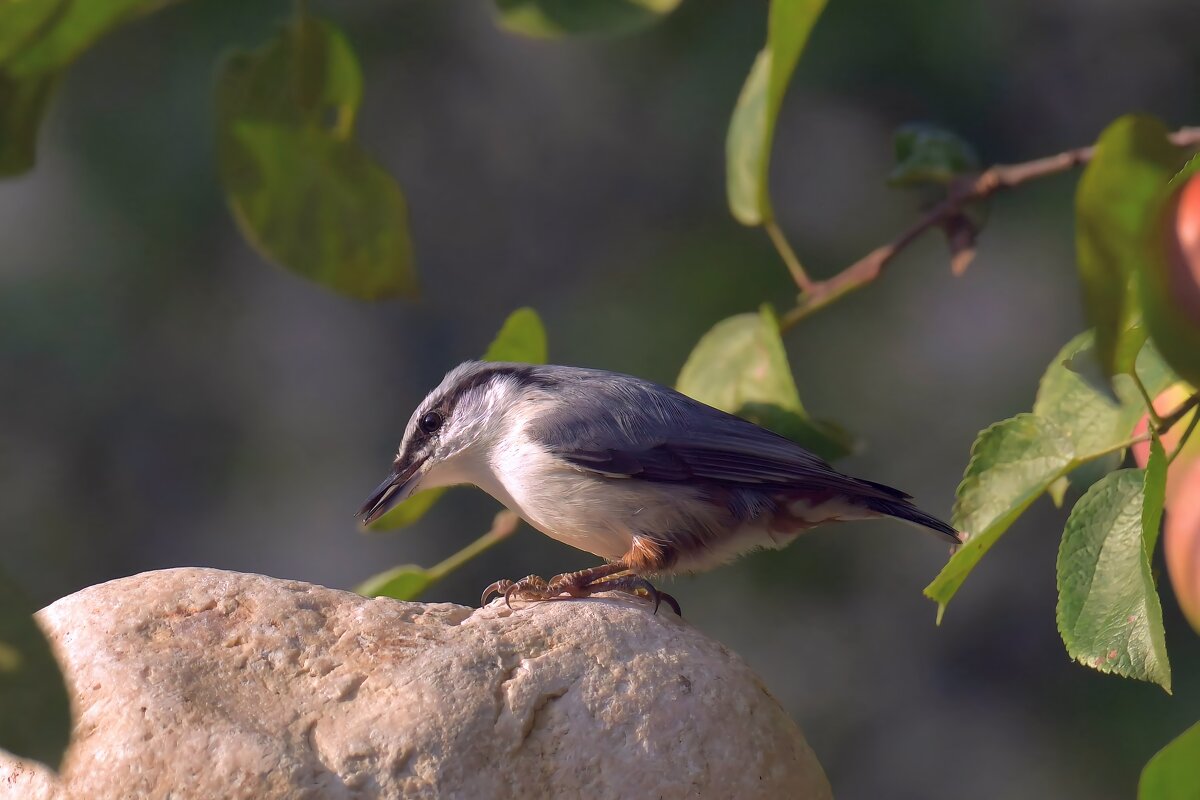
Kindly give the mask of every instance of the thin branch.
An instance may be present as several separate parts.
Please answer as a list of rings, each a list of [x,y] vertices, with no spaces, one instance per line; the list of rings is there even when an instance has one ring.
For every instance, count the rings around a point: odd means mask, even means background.
[[[512,511],[505,509],[497,513],[489,531],[467,546],[430,568],[428,572],[434,580],[439,580],[514,533],[519,525],[520,517]]]
[[[808,293],[812,291],[814,283],[805,270],[777,223],[774,219],[769,219],[764,222],[764,228],[780,256],[787,266],[798,288],[804,293]]]
[[[1168,465],[1174,462],[1181,453],[1200,421],[1200,412],[1193,415],[1187,427],[1182,434],[1175,449],[1168,458]]]
[[[1030,181],[1065,172],[1088,162],[1094,156],[1094,145],[1067,151],[1051,156],[1011,165],[996,165],[976,175],[966,176],[951,184],[946,197],[890,243],[877,248],[829,279],[811,282],[802,292],[797,305],[781,317],[781,328],[787,330],[805,317],[877,279],[895,256],[928,231],[946,225],[948,221],[961,214],[967,204],[986,199],[998,192],[1016,187]],[[1168,139],[1180,148],[1200,148],[1200,127],[1186,127],[1172,133]]]
[[[1129,374],[1142,397],[1147,409],[1148,416],[1151,422],[1156,426],[1162,424],[1162,419],[1155,408],[1153,399],[1134,368]]]

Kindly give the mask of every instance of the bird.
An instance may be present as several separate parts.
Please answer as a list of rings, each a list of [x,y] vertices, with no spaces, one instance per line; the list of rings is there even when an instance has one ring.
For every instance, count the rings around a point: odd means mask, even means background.
[[[469,360],[451,370],[411,414],[389,474],[356,514],[366,526],[418,491],[469,483],[485,491],[541,533],[605,560],[601,565],[544,579],[538,576],[497,581],[485,589],[481,605],[499,593],[506,602],[582,598],[601,592],[622,592],[679,609],[678,601],[653,587],[650,578],[707,571],[754,549],[780,549],[815,526],[849,520],[893,518],[928,530],[957,546],[964,538],[954,527],[914,506],[910,495],[883,484],[846,475],[789,439],[654,382],[602,369]]]

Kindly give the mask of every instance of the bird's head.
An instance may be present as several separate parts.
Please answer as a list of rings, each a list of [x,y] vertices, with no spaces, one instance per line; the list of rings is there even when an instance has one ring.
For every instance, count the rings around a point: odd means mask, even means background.
[[[488,465],[491,448],[502,439],[513,419],[510,413],[529,390],[543,382],[529,365],[497,362],[466,362],[448,373],[439,386],[428,394],[411,416],[389,475],[370,496],[357,514],[365,524],[370,524],[398,504],[420,490],[465,483],[478,483]]]

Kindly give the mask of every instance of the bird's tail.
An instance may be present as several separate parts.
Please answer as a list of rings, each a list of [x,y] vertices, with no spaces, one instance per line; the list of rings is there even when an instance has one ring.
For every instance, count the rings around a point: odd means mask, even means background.
[[[923,511],[904,499],[865,498],[862,503],[872,511],[898,519],[936,532],[958,544],[963,541],[962,535],[951,526],[939,519]]]

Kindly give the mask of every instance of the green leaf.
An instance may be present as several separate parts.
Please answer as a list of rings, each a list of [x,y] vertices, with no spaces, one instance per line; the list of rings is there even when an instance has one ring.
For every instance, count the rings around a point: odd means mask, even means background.
[[[1194,800],[1200,796],[1200,723],[1197,723],[1169,743],[1148,762],[1142,772],[1138,787],[1138,800]]]
[[[68,0],[0,0],[0,64],[3,64],[46,32],[56,17],[64,8]]]
[[[1071,657],[1100,671],[1155,682],[1170,692],[1170,673],[1165,644],[1161,608],[1150,569],[1146,545],[1151,537],[1144,524],[1152,522],[1156,530],[1162,506],[1155,511],[1146,502],[1148,492],[1162,492],[1161,486],[1147,487],[1150,477],[1144,470],[1124,469],[1110,473],[1088,490],[1072,510],[1063,533],[1057,564],[1059,595],[1057,615],[1059,631]],[[1155,480],[1161,483],[1166,471],[1160,471]]]
[[[17,78],[0,69],[0,176],[18,175],[32,168],[36,158],[36,136],[50,98],[59,82],[59,73]]]
[[[47,640],[32,616],[33,609],[24,596],[6,575],[0,575],[0,747],[19,757],[37,760],[56,770],[60,767],[69,739],[72,725],[69,699],[63,676]]]
[[[1144,542],[1147,559],[1152,559],[1160,532],[1162,517],[1164,512],[1168,463],[1163,445],[1158,435],[1151,430],[1152,436],[1145,474],[1144,485],[1145,494],[1142,511],[1142,529],[1144,533]]]
[[[958,490],[951,522],[955,528],[968,533],[969,537],[924,591],[927,596],[939,604],[939,621],[946,606],[976,564],[1020,515],[1053,483],[1077,465],[1069,435],[1052,422],[1036,415],[1026,413],[995,424],[981,432],[973,447],[970,461]]]
[[[1197,243],[1197,221],[1200,217],[1200,156],[1192,158],[1155,200],[1144,240],[1146,255],[1138,272],[1138,285],[1146,326],[1163,355],[1179,375],[1193,385],[1200,385],[1200,250]]]
[[[977,171],[980,167],[979,159],[973,147],[955,133],[936,126],[925,124],[908,124],[897,130],[893,139],[896,164],[887,179],[888,184],[895,187],[907,187],[928,184],[947,185],[958,176],[965,173]]]
[[[702,337],[686,361],[677,380],[677,389],[696,400],[767,426],[807,447],[824,458],[833,459],[850,451],[848,436],[840,429],[811,419],[801,403],[780,334],[777,319],[769,307],[765,305],[759,313],[744,313],[721,321]]]
[[[528,306],[515,311],[506,319],[496,337],[489,346],[483,357],[484,361],[517,362],[536,364],[545,364],[548,357],[548,347],[545,329],[536,311]]]
[[[400,565],[369,578],[354,589],[356,593],[370,597],[382,596],[405,601],[415,600],[434,583],[435,579],[428,571],[418,565]]]
[[[445,486],[419,492],[396,505],[381,517],[372,522],[366,529],[370,532],[377,532],[397,529],[411,525],[423,517],[432,506],[439,500],[446,490]]]
[[[617,35],[631,33],[655,24],[675,9],[682,0],[496,0],[499,25],[509,31],[537,38],[554,38],[572,35]]]
[[[505,321],[483,356],[484,361],[513,361],[534,364],[544,364],[548,356],[547,336],[542,322],[534,308],[522,307],[511,313]],[[407,526],[419,520],[440,498],[444,492],[445,488],[437,488],[418,493],[397,505],[366,528],[371,532],[391,530]]]
[[[36,35],[25,39],[21,47],[4,59],[4,67],[17,77],[25,77],[63,70],[97,40],[118,26],[170,4],[170,0],[67,0],[60,2],[53,0],[21,0],[15,3],[9,0],[10,5],[49,6],[53,9],[46,11],[42,21],[49,24],[38,25]],[[8,21],[8,16],[0,14],[0,22]],[[39,12],[29,11],[30,16],[37,17]]]
[[[774,216],[768,188],[769,165],[775,126],[790,79],[813,27],[825,5],[825,0],[772,0],[769,15],[767,44],[756,58],[741,92],[731,119],[726,141],[727,196],[732,215],[742,224],[754,226],[771,221]]]
[[[1093,157],[1080,180],[1076,195],[1076,239],[1078,268],[1084,295],[1086,316],[1096,331],[1096,350],[1106,377],[1115,374],[1122,336],[1128,335],[1138,306],[1133,280],[1147,254],[1145,242],[1154,202],[1181,162],[1180,152],[1167,140],[1168,129],[1157,119],[1130,114],[1113,122],[1100,136]]]
[[[263,256],[299,274],[348,295],[366,300],[417,294],[405,199],[393,178],[358,146],[351,134],[363,91],[358,63],[344,35],[329,23],[305,17],[290,24],[276,39],[257,52],[235,54],[225,59],[217,81],[218,149],[221,176],[231,209],[247,239]]]
[[[1078,354],[1091,352],[1094,337],[1090,330],[1076,336],[1065,345],[1051,362],[1040,381],[1033,408],[1033,413],[1054,423],[1071,441],[1076,453],[1080,455],[1108,450],[1130,436],[1130,426],[1125,425],[1125,416],[1120,405],[1088,382],[1084,377],[1067,366]]]

